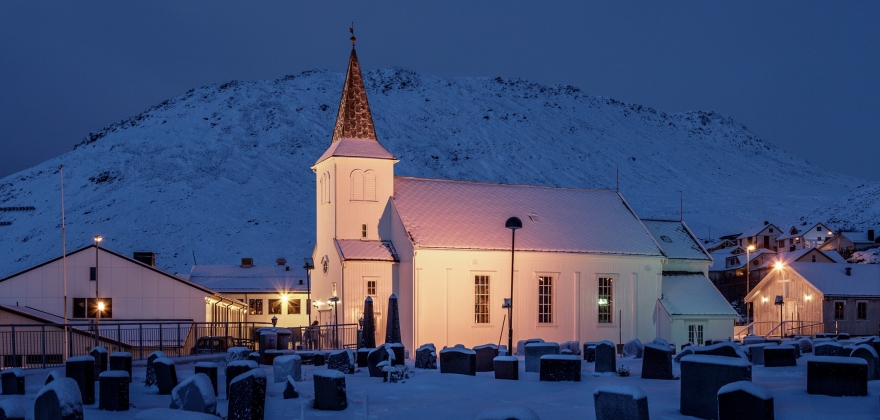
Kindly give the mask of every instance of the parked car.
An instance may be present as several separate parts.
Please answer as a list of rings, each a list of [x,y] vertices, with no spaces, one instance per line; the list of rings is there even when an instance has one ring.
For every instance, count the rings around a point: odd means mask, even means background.
[[[201,354],[224,353],[231,347],[243,346],[245,347],[252,348],[251,340],[234,338],[230,336],[207,336],[198,338],[195,347],[192,348],[190,354]]]

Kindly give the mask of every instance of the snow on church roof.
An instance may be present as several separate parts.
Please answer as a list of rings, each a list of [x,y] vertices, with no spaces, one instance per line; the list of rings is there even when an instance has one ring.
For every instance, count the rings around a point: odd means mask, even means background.
[[[700,243],[690,232],[682,221],[674,220],[666,220],[642,219],[642,222],[652,235],[657,244],[659,244],[664,253],[669,259],[710,260],[710,257]]]
[[[399,260],[391,242],[383,241],[347,240],[335,240],[340,257],[344,260],[379,261],[388,261],[395,262]]]
[[[332,156],[339,157],[358,157],[396,160],[396,157],[375,140],[359,139],[343,139],[333,143],[315,163],[317,164]]]
[[[522,251],[589,253],[663,256],[659,248],[643,225],[616,191],[557,188],[552,187],[496,184],[401,177],[395,177],[394,205],[416,248],[443,248],[509,250],[511,245],[511,231],[504,226],[506,220],[513,215],[522,219],[523,228],[516,231],[516,249]]]
[[[701,273],[687,273],[689,274],[670,275],[664,274],[662,281],[662,297],[659,301],[670,315],[705,315],[712,316],[716,315],[738,317],[736,312],[721,294],[711,281]]]

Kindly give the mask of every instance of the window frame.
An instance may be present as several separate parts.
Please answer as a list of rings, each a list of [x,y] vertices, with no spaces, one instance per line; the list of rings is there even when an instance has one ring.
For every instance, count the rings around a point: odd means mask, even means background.
[[[700,323],[694,324],[688,324],[688,342],[692,343],[697,346],[702,346],[705,342],[704,338],[705,336],[705,331],[704,324]]]
[[[288,298],[287,303],[287,315],[297,315],[302,314],[302,304],[301,299],[294,299]]]
[[[275,299],[270,298],[268,301],[268,314],[273,315],[282,315],[283,313],[282,304],[283,300],[279,298]]]
[[[97,309],[91,309],[97,305],[96,298],[90,297],[86,298],[72,298],[72,318],[79,319],[97,319]],[[105,310],[101,315],[101,319],[112,319],[112,298],[106,297],[100,299],[105,305]],[[78,303],[82,303],[84,306],[81,313],[77,308]],[[79,314],[83,316],[76,316]]]
[[[377,296],[378,290],[378,280],[372,277],[365,279],[365,296],[373,297]]]
[[[536,321],[538,326],[556,326],[556,320],[554,312],[555,300],[554,286],[555,280],[559,278],[559,273],[536,273],[536,286],[538,287],[537,300],[537,317]],[[542,303],[542,296],[548,296],[548,302]],[[545,279],[549,279],[549,284],[543,285],[540,283]],[[549,293],[545,293],[542,289],[546,287]],[[543,312],[544,308],[549,309],[547,312]]]
[[[598,326],[613,326],[616,320],[613,313],[614,311],[614,282],[618,279],[618,274],[602,273],[596,274],[596,279],[594,285],[596,293],[596,322]],[[602,279],[606,279],[610,280],[610,284],[602,286]],[[603,295],[608,301],[604,305],[600,303],[600,299],[603,299]],[[607,305],[607,314],[603,314],[602,307]],[[610,294],[601,294],[601,293],[605,287]],[[603,321],[603,317],[607,315],[607,320]]]
[[[474,290],[474,313],[473,324],[483,326],[491,324],[491,288],[492,282],[490,274],[486,273],[473,273]]]
[[[867,321],[868,317],[867,318],[867,313],[868,301],[860,300],[856,301],[857,307],[857,314],[856,321]]]
[[[840,300],[834,300],[833,303],[833,312],[834,320],[837,321],[846,320],[846,301]],[[841,307],[840,313],[838,313],[838,303]]]
[[[248,315],[263,315],[264,313],[263,298],[249,298],[248,307]]]

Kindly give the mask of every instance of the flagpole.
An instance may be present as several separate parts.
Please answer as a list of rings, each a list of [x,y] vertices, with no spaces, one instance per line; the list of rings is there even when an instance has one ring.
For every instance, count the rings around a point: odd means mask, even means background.
[[[68,359],[69,345],[68,314],[67,278],[66,263],[66,229],[64,203],[64,186],[63,165],[60,166],[61,188],[61,211],[62,221],[61,225],[62,235],[62,266],[63,288],[64,301],[63,306],[64,333],[63,356],[64,361]]]

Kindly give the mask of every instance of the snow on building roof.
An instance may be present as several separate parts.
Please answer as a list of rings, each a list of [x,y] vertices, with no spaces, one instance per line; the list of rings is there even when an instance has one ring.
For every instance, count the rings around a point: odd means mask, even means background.
[[[743,239],[755,236],[759,234],[764,230],[771,227],[776,229],[777,231],[782,232],[778,227],[771,223],[768,224],[755,226],[745,229],[736,239]]]
[[[562,252],[662,256],[661,251],[644,226],[617,191],[573,189],[535,186],[496,184],[401,177],[395,177],[394,205],[413,243],[416,248],[441,248],[509,250],[511,245],[511,231],[505,228],[505,221],[512,216],[520,217],[524,227],[516,231],[516,249],[522,251]]]
[[[712,253],[713,263],[711,267],[710,265],[709,271],[723,271],[741,268],[746,265],[746,257],[748,257],[752,260],[765,254],[776,254],[774,251],[764,248],[757,249],[748,253],[733,254],[732,251],[740,247],[730,248],[722,249]],[[726,259],[732,256],[737,256],[737,263],[728,267],[726,263]]]
[[[358,157],[396,160],[396,157],[392,154],[376,140],[360,139],[342,139],[333,143],[316,162],[316,165],[330,157]]]
[[[848,239],[854,243],[875,243],[880,237],[876,235],[880,230],[875,230],[875,236],[874,240],[870,240],[869,236],[867,231],[844,231],[839,234]]]
[[[671,220],[642,219],[642,222],[654,238],[655,242],[660,245],[663,252],[669,259],[710,260],[710,256],[702,246],[697,238],[694,237],[683,221]]]
[[[777,241],[790,239],[799,237],[803,236],[801,230],[796,233],[790,233],[790,231],[788,231],[776,238]]]
[[[710,280],[701,273],[691,273],[693,274],[664,275],[662,281],[662,298],[659,300],[670,316],[681,315],[697,315],[738,317],[738,315]]]
[[[398,257],[391,242],[387,241],[348,240],[347,240],[335,240],[338,252],[343,260],[382,261],[386,261],[395,262],[399,261]]]
[[[194,265],[190,272],[190,281],[223,293],[281,292],[281,291],[306,293],[308,287],[305,276],[295,275],[293,271],[287,271],[288,267],[275,264],[271,266],[267,264],[244,268],[239,265]]]
[[[798,262],[786,265],[786,269],[790,269],[796,272],[825,295],[838,296],[880,296],[880,265],[856,264],[824,264],[804,262]],[[846,268],[850,268],[850,275],[846,275]]]

